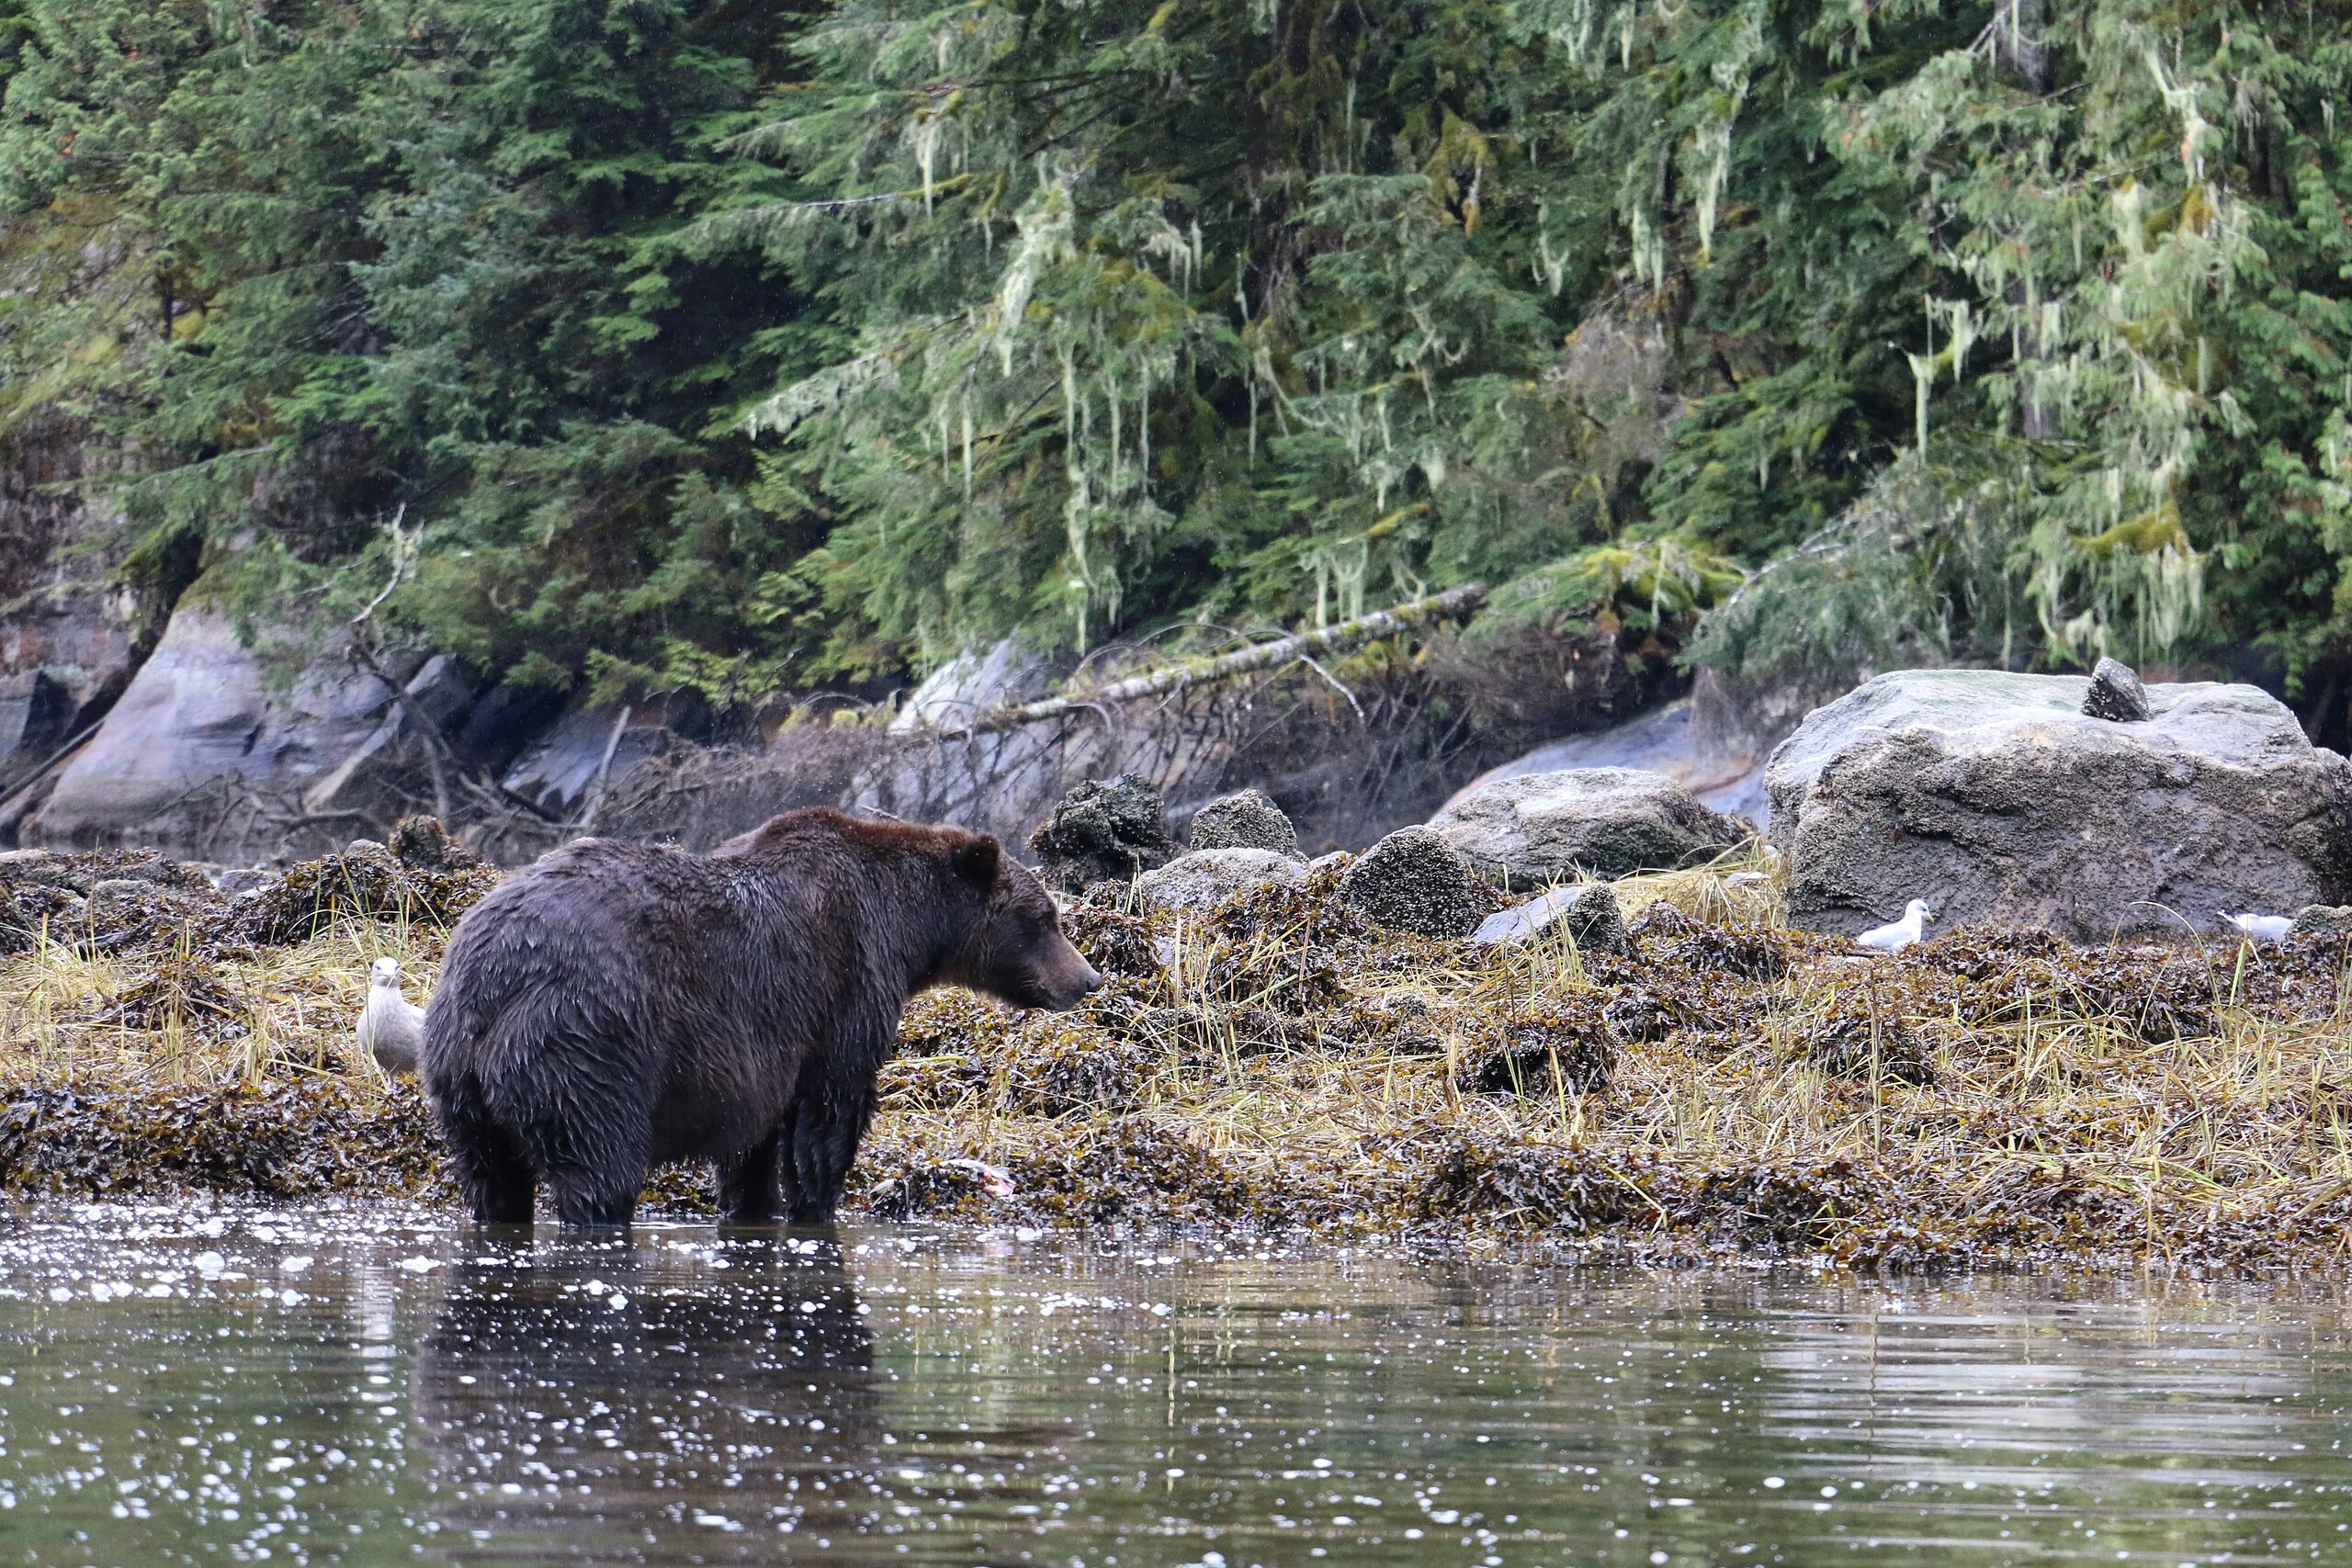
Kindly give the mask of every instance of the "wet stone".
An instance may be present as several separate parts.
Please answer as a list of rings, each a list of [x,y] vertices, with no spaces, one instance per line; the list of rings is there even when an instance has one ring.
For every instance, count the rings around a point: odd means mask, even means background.
[[[1477,928],[1471,940],[1482,947],[1517,946],[1545,940],[1566,940],[1580,951],[1623,953],[1627,944],[1621,909],[1613,894],[1606,885],[1594,884],[1559,888],[1487,917]]]
[[[2115,722],[2143,722],[2152,718],[2154,713],[2141,680],[2134,670],[2113,658],[2102,657],[2096,666],[2081,710],[2087,716]]]

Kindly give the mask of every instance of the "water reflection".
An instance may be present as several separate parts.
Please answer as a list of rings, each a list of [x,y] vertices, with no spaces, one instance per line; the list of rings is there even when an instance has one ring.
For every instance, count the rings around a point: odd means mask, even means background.
[[[649,1562],[760,1562],[774,1555],[773,1539],[812,1525],[854,1529],[869,1499],[850,1496],[881,1436],[871,1332],[836,1245],[776,1239],[710,1247],[690,1269],[623,1244],[533,1254],[527,1247],[475,1256],[454,1269],[414,1359],[413,1401],[442,1554],[469,1562],[577,1557]]]
[[[158,1563],[783,1562],[1309,1568],[1321,1562],[1499,1568],[1776,1563],[2352,1562],[2352,1375],[2341,1280],[2155,1287],[2138,1280],[1835,1281],[1781,1273],[1585,1271],[1213,1235],[1097,1237],[904,1227],[852,1232],[845,1252],[799,1238],[646,1226],[627,1241],[491,1245],[435,1213],[372,1209],[240,1210],[170,1206],[48,1208],[0,1223],[0,1561],[116,1568]]]

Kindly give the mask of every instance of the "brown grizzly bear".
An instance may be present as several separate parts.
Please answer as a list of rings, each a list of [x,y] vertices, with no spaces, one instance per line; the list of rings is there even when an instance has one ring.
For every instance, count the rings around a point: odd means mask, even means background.
[[[831,1224],[875,1100],[875,1074],[890,1055],[906,998],[934,984],[960,983],[1023,1007],[1070,1009],[1102,980],[1062,933],[1049,896],[993,839],[956,829],[862,820],[822,807],[786,813],[705,855],[605,840],[579,840],[547,855],[472,908],[455,932],[427,1017],[420,1072],[477,1221],[528,1223],[537,1181],[544,1180],[565,1225],[626,1224],[653,1164],[698,1157],[718,1162],[723,1211],[734,1221]]]

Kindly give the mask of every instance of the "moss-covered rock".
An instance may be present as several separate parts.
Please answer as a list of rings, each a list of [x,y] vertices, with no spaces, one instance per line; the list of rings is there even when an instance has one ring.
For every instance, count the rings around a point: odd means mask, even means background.
[[[1174,849],[1164,824],[1164,804],[1160,791],[1144,778],[1124,775],[1102,781],[1087,781],[1075,787],[1057,805],[1047,821],[1032,835],[1029,845],[1043,856],[1042,877],[1048,886],[1075,894],[1100,881],[1127,882],[1137,874],[1165,863]]]

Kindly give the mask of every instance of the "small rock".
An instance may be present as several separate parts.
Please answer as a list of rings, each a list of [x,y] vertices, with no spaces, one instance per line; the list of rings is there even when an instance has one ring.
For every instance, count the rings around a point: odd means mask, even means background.
[[[1613,894],[1606,885],[1593,884],[1556,888],[1534,899],[1487,917],[1471,938],[1480,946],[1518,945],[1562,934],[1579,951],[1623,953],[1627,946],[1621,909]]]
[[[2312,937],[2340,943],[2352,939],[2352,906],[2308,905],[2297,911],[2289,934],[2290,938]]]
[[[1443,838],[1428,829],[1415,827],[1394,832],[1360,856],[1340,881],[1339,900],[1384,927],[1440,938],[1466,937],[1478,927],[1480,917],[1470,866]]]
[[[1271,851],[1283,855],[1297,857],[1295,829],[1285,814],[1261,793],[1252,788],[1212,801],[1194,815],[1190,829],[1190,846],[1195,851],[1243,848]]]
[[[1238,847],[1196,850],[1143,874],[1136,884],[1138,898],[1146,909],[1206,911],[1235,897],[1270,885],[1296,886],[1304,879],[1304,870],[1297,861],[1271,849]]]
[[[2142,722],[2154,718],[2154,712],[2143,685],[2134,670],[2116,660],[2103,656],[2096,666],[2081,710],[2087,716],[2116,722]]]
[[[1106,781],[1080,783],[1057,805],[1049,819],[1032,835],[1029,845],[1044,857],[1041,877],[1051,887],[1075,893],[1100,880],[1125,881],[1166,863],[1174,847],[1164,827],[1164,807],[1160,791],[1145,779],[1121,775]]]

